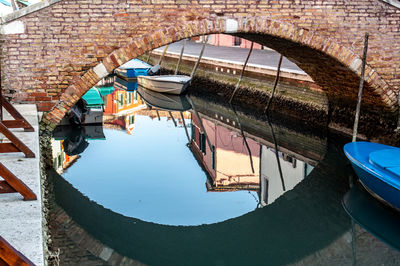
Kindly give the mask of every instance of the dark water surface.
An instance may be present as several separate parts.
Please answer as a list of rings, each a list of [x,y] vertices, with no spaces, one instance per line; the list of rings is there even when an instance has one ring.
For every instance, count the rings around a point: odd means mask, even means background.
[[[307,265],[398,265],[400,261],[397,242],[395,226],[387,226],[400,220],[398,214],[378,203],[375,209],[366,208],[364,216],[345,209],[342,204],[343,199],[349,204],[376,205],[376,201],[363,191],[356,180],[349,181],[352,171],[342,151],[342,145],[349,140],[329,134],[315,134],[293,124],[269,123],[266,117],[257,119],[249,113],[237,111],[225,103],[212,102],[199,97],[162,99],[153,94],[143,98],[136,92],[127,92],[116,87],[116,91],[104,97],[106,104],[102,125],[73,128],[64,126],[57,128],[52,142],[54,169],[48,172],[54,189],[55,203],[51,211],[50,231],[53,237],[53,250],[60,249],[61,264],[101,265],[105,264],[120,265],[282,265],[290,264]],[[169,109],[160,109],[167,101]],[[171,107],[171,103],[177,104],[175,109]],[[349,214],[356,220],[355,224]]]

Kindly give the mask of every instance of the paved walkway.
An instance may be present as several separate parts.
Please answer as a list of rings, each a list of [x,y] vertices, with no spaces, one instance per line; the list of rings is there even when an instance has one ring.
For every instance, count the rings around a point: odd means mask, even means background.
[[[24,142],[35,154],[37,158],[25,158],[24,153],[0,153],[0,161],[30,188],[37,196],[38,200],[34,201],[23,201],[23,197],[19,193],[0,194],[0,235],[10,243],[15,248],[37,265],[44,265],[43,241],[42,224],[42,207],[40,177],[40,162],[38,127],[38,115],[36,105],[29,105],[15,105],[16,109],[23,115],[34,128],[36,132],[26,132],[22,129],[13,129],[12,132]],[[4,119],[10,119],[5,112]],[[0,133],[0,142],[4,136]]]
[[[245,48],[216,46],[207,44],[202,58],[211,60],[216,59],[226,61],[231,63],[243,65],[250,49]],[[251,54],[248,64],[250,66],[254,66],[258,67],[263,66],[272,69],[276,69],[278,64],[280,54],[273,50],[262,50],[254,49]],[[191,41],[187,41],[184,50],[184,55],[193,56],[197,56],[200,54],[202,43],[198,43]],[[295,64],[284,57],[282,61],[281,70],[283,71],[297,73],[305,73]],[[167,50],[167,53],[180,54],[183,40],[175,43],[170,44]],[[162,51],[165,47],[161,47],[155,50]]]

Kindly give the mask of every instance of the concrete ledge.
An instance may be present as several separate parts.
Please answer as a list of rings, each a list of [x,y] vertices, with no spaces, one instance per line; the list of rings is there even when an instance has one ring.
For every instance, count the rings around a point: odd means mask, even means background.
[[[62,1],[63,0],[45,0],[26,7],[2,17],[1,18],[1,24],[5,24],[9,22],[17,19],[34,12],[47,7],[55,3]]]
[[[205,64],[214,65],[220,69],[223,68],[235,69],[239,75],[242,69],[244,62],[241,62],[229,60],[212,58],[206,57],[202,57],[201,63]],[[311,77],[307,75],[304,71],[285,68],[281,68],[280,76],[284,78],[292,79],[301,81],[314,82]],[[246,67],[246,71],[254,72],[270,76],[276,76],[276,72],[277,68],[272,66],[248,63]],[[183,60],[196,62],[198,57],[196,56],[186,54],[182,58]],[[175,58],[179,58],[180,53],[170,52],[167,51],[166,54],[171,57]],[[154,54],[161,55],[162,53],[161,49],[157,49],[152,52]]]
[[[36,105],[30,104],[14,105],[19,112],[23,115],[34,128],[36,132],[26,132],[22,129],[12,129],[12,132],[26,144],[35,154],[37,158],[25,158],[24,153],[0,153],[0,161],[30,188],[37,196],[38,200],[34,201],[23,201],[23,197],[18,193],[0,194],[0,235],[4,238],[15,248],[37,265],[44,265],[43,232],[42,221],[42,204],[40,174],[40,158],[38,128],[38,117]],[[10,119],[5,112],[4,119]],[[4,138],[0,133],[0,139]]]

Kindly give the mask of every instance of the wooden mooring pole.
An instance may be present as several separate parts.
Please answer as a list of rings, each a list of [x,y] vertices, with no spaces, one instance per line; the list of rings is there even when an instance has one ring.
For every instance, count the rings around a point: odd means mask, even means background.
[[[358,100],[356,110],[353,132],[352,142],[355,142],[357,137],[358,124],[359,122],[361,104],[362,94],[364,83],[364,78],[366,61],[368,46],[368,44],[369,32],[365,33],[364,42],[364,48],[362,62],[361,74],[359,88],[358,96]]]
[[[264,113],[268,112],[269,108],[275,93],[277,85],[278,85],[280,73],[281,64],[282,62],[283,56],[281,53],[278,64],[276,77],[275,80],[273,89],[270,97],[267,104],[266,108],[264,109]]]
[[[203,132],[206,138],[207,143],[212,153],[216,152],[215,151],[215,147],[211,144],[211,142],[208,137],[208,135],[206,131],[201,118],[197,111],[195,106],[190,96],[191,95],[186,95],[187,100],[188,100],[192,107],[193,112],[198,120],[199,122],[200,128]]]
[[[196,63],[194,67],[190,76],[192,78],[193,78],[196,72],[200,62],[203,55],[206,44],[208,41],[209,35],[207,35],[203,42],[203,44],[200,54]]]
[[[254,168],[254,167],[251,150],[248,144],[247,139],[245,135],[244,131],[240,122],[240,120],[236,111],[236,110],[232,104],[230,102],[230,106],[234,114],[238,125],[243,139],[243,141],[245,145],[249,155],[250,164],[252,171],[253,175],[255,173]]]
[[[268,124],[270,128],[272,137],[273,139],[275,154],[276,159],[278,167],[278,169],[281,181],[283,191],[286,191],[285,181],[284,181],[282,169],[280,161],[279,154],[278,146],[275,134],[274,133],[273,127],[267,112],[266,116]]]
[[[181,62],[183,55],[184,50],[186,42],[186,39],[184,39],[181,50],[179,58],[174,74],[177,75],[177,73],[178,73]]]
[[[231,103],[234,97],[234,96],[239,88],[241,82],[243,78],[244,72],[250,56],[252,52],[253,48],[253,46],[254,42],[251,42],[251,46],[249,52],[247,56],[241,72],[241,75],[237,83],[233,93],[232,94],[230,98],[229,103]]]
[[[191,145],[191,140],[189,135],[188,130],[186,126],[185,119],[182,111],[181,110],[180,114],[182,121],[185,131],[188,141],[188,145]]]
[[[398,98],[398,118],[397,127],[395,131],[399,133],[400,131],[400,91],[397,96]]]
[[[160,58],[158,62],[158,65],[162,66],[161,65],[162,61],[164,57],[169,46],[170,45],[166,45]]]

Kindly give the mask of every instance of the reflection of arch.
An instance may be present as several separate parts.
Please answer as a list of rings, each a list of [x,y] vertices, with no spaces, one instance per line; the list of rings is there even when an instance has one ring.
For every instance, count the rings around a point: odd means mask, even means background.
[[[102,78],[124,63],[151,50],[172,42],[198,35],[216,33],[228,33],[256,40],[264,45],[269,46],[296,62],[319,84],[328,91],[328,95],[339,95],[348,94],[347,100],[355,98],[357,86],[361,69],[361,58],[349,48],[339,44],[329,38],[324,37],[317,32],[307,30],[286,22],[271,19],[267,17],[260,16],[247,18],[231,19],[220,17],[213,19],[205,19],[192,22],[178,22],[173,26],[155,29],[152,33],[135,38],[127,45],[116,50],[102,60],[104,61],[88,71],[77,81],[67,88],[54,108],[46,116],[44,120],[56,125],[68,110],[82,95]],[[374,99],[378,94],[382,106],[394,108],[396,97],[389,97],[392,93],[388,85],[380,76],[376,70],[367,65],[366,70],[366,91],[363,104],[378,104]]]
[[[101,206],[90,200],[74,188],[52,169],[49,174],[53,181],[56,201],[69,215],[89,233],[105,245],[111,248],[120,254],[151,265],[178,265],[184,263],[192,265],[212,265],[222,261],[229,265],[237,265],[256,264],[251,261],[262,262],[274,265],[293,263],[318,250],[328,245],[349,229],[350,225],[346,215],[341,206],[340,201],[347,188],[346,176],[342,173],[338,173],[338,169],[343,169],[342,162],[337,163],[337,158],[327,158],[318,165],[323,165],[324,169],[316,168],[305,181],[300,184],[270,205],[242,216],[212,225],[175,227],[155,224],[123,216]],[[327,167],[331,170],[331,175],[326,175]],[[340,187],[336,184],[345,184]]]

